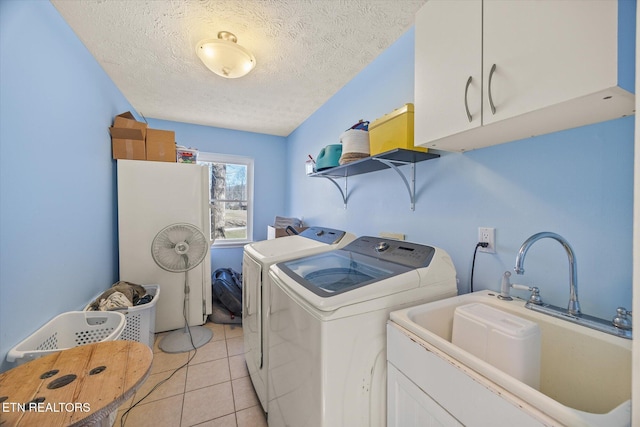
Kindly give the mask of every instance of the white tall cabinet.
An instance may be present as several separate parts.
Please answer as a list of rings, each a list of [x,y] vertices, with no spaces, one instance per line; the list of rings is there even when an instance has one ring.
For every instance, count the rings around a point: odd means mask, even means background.
[[[120,280],[141,284],[159,284],[161,297],[157,300],[155,332],[161,332],[185,327],[185,316],[191,326],[202,325],[212,311],[211,266],[209,247],[204,260],[194,268],[185,273],[178,273],[166,271],[157,265],[151,254],[151,245],[157,234],[166,227],[178,223],[186,223],[196,226],[208,239],[211,234],[209,198],[209,172],[207,167],[199,165],[165,162],[129,160],[119,159],[117,164],[118,213],[119,265]],[[185,294],[185,286],[188,278],[189,292]]]
[[[610,0],[568,1],[521,0],[517,1],[479,0],[453,1],[429,0],[416,15],[415,52],[415,145],[451,151],[463,151],[620,117],[634,113],[634,95],[619,87],[618,61],[619,25],[618,2]]]

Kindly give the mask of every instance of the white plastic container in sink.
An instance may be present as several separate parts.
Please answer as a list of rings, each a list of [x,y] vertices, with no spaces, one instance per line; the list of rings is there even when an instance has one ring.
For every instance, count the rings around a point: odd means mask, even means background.
[[[530,386],[539,390],[540,382],[540,328],[536,323],[481,303],[472,303],[457,307],[454,313],[452,339],[452,343]]]

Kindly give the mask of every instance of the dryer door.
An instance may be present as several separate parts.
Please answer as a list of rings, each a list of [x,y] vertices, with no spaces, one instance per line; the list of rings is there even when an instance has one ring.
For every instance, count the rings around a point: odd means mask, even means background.
[[[262,265],[251,257],[245,252],[243,258],[243,322],[244,348],[246,361],[250,372],[262,368],[262,312],[261,307],[262,303],[261,299],[262,279]]]

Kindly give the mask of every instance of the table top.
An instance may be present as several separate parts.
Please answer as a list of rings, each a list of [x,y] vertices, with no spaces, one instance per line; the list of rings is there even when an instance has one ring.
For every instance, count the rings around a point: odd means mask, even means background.
[[[65,350],[39,358],[0,374],[0,425],[15,426],[66,426],[89,425],[96,423],[107,417],[123,403],[130,398],[149,375],[153,354],[149,347],[139,342],[118,340],[89,344]]]

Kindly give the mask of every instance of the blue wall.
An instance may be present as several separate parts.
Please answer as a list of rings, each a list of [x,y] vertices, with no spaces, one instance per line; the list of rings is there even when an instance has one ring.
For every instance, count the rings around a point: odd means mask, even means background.
[[[578,265],[579,294],[584,312],[603,317],[612,317],[617,306],[631,307],[633,164],[634,117],[630,117],[460,154],[443,152],[441,158],[420,163],[416,167],[417,201],[415,211],[410,210],[409,197],[399,177],[391,169],[348,179],[349,197],[346,211],[337,189],[325,179],[304,176],[304,164],[307,154],[317,155],[323,146],[339,142],[339,135],[359,119],[373,120],[413,100],[413,30],[403,36],[289,136],[288,215],[306,218],[311,225],[324,225],[347,230],[359,235],[378,235],[381,231],[404,233],[408,240],[442,247],[452,256],[458,273],[460,292],[469,292],[472,260],[479,226],[496,227],[497,254],[478,253],[475,264],[474,289],[499,289],[501,273],[513,269],[518,248],[527,237],[540,231],[553,231],[565,237],[573,245]],[[513,276],[514,282],[538,286],[547,302],[565,307],[569,298],[567,257],[559,243],[548,239],[538,242],[528,253],[525,276]],[[523,298],[527,292],[517,291]]]
[[[153,128],[171,130],[175,130],[177,143],[184,146],[196,148],[203,152],[244,156],[254,158],[254,202],[255,206],[253,227],[254,235],[254,240],[263,240],[267,238],[267,226],[272,225],[276,215],[283,215],[285,211],[286,172],[284,166],[286,155],[286,141],[284,137],[275,136],[188,124],[162,120],[148,119],[149,126]],[[243,247],[214,248],[211,252],[211,258],[212,272],[218,268],[229,267],[242,272],[241,264]]]
[[[0,324],[0,369],[5,370],[4,353],[59,313],[82,308],[91,298],[117,280],[117,256],[115,164],[111,159],[111,145],[108,129],[115,114],[131,109],[130,105],[50,3],[42,1],[1,1],[0,6]]]

